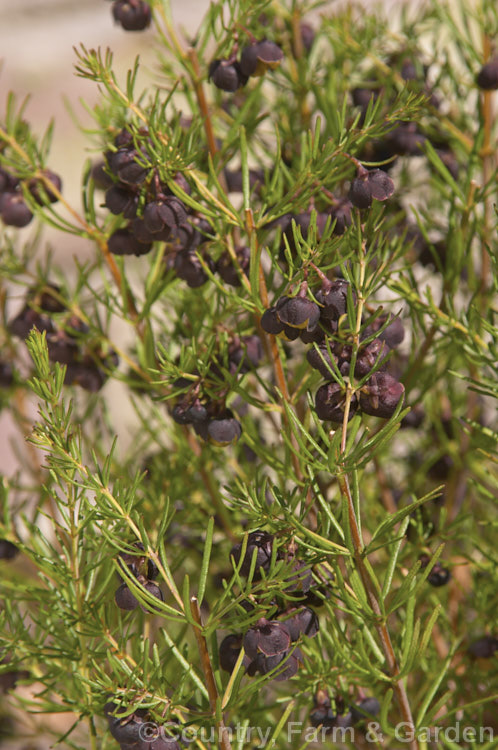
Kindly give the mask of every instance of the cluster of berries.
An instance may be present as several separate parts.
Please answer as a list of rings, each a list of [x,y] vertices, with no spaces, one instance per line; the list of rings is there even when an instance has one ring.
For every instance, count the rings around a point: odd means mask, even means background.
[[[22,228],[29,224],[33,218],[33,214],[27,204],[22,191],[22,180],[0,167],[0,217],[4,224]],[[43,170],[43,179],[35,178],[26,181],[25,186],[34,201],[40,205],[44,205],[48,202],[53,203],[58,200],[57,195],[49,188],[50,183],[59,194],[62,188],[62,182],[59,176],[48,170]]]
[[[302,652],[296,645],[302,636],[314,637],[319,629],[319,621],[317,615],[309,606],[300,605],[280,611],[275,618],[270,620],[262,617],[244,634],[230,634],[224,638],[219,647],[220,667],[228,672],[232,672],[239,657],[242,648],[244,648],[243,664],[249,677],[259,673],[264,675],[275,672],[274,677],[277,681],[288,679],[295,675],[304,658]],[[253,569],[253,580],[260,580],[263,574],[269,571],[272,560],[274,537],[266,532],[256,531],[249,534],[245,554],[242,559],[243,544],[239,543],[232,548],[231,554],[242,575],[249,576]],[[310,591],[312,579],[310,572],[301,561],[293,560],[293,573],[287,580],[286,591],[299,596],[305,600]],[[245,608],[249,611],[253,610],[253,605],[248,601]]]
[[[11,334],[25,340],[33,327],[41,332],[45,331],[49,357],[51,361],[66,365],[65,385],[78,385],[85,390],[95,392],[101,389],[108,377],[108,373],[117,366],[119,360],[115,350],[104,351],[99,343],[83,342],[88,333],[88,327],[81,319],[74,315],[68,315],[62,323],[62,327],[56,326],[51,316],[52,314],[66,312],[67,308],[60,298],[60,288],[53,284],[48,284],[41,291],[33,290],[29,291],[24,305],[20,312],[8,324],[8,329]]]
[[[208,278],[203,262],[212,273],[217,271],[226,284],[239,287],[241,281],[240,272],[248,273],[251,250],[246,245],[234,248],[235,262],[227,249],[215,263],[208,253],[208,241],[212,237],[210,224],[204,218],[192,214],[180,199],[174,195],[166,185],[161,183],[155,171],[144,166],[147,159],[144,149],[136,149],[133,133],[125,127],[114,139],[113,148],[106,151],[104,163],[95,164],[92,174],[97,186],[106,189],[104,206],[113,214],[121,216],[128,221],[127,225],[114,231],[108,239],[108,250],[115,255],[144,255],[151,251],[154,241],[167,242],[166,267],[172,270],[193,289],[205,284]],[[181,173],[176,173],[173,179],[185,193],[190,194],[190,185]],[[147,131],[142,129],[135,135],[140,138],[147,137]]]
[[[124,717],[123,712],[116,701],[110,701],[105,704],[103,710],[108,722],[110,732],[120,745],[121,750],[181,750],[182,746],[174,737],[168,737],[163,728],[152,722],[147,710],[139,708]]]
[[[303,342],[314,344],[307,354],[308,363],[328,381],[318,389],[315,398],[316,413],[320,419],[339,423],[343,420],[346,392],[344,386],[334,377],[350,375],[353,352],[353,345],[344,339],[340,326],[341,319],[346,315],[348,294],[354,295],[348,282],[342,279],[331,281],[324,279],[320,290],[315,293],[316,303],[307,298],[305,288],[295,297],[284,296],[277,301],[276,305],[266,310],[261,319],[261,326],[267,332],[289,340],[300,338]],[[369,415],[388,418],[393,415],[404,392],[404,386],[385,370],[386,360],[390,351],[401,343],[404,337],[404,329],[400,319],[379,316],[363,329],[361,342],[354,364],[354,376],[363,380],[373,369],[377,368],[361,386],[358,393],[353,393],[350,403],[349,418],[359,409]]]
[[[372,88],[360,87],[351,90],[352,103],[360,110],[358,125],[363,125],[368,108],[380,98],[383,100],[387,123],[390,127],[389,132],[383,137],[367,142],[360,156],[364,161],[377,162],[385,162],[380,169],[388,172],[399,157],[407,157],[422,156],[424,144],[429,139],[417,123],[410,121],[391,122],[388,118],[389,107],[393,105],[393,101],[388,100],[383,79],[379,79],[377,72],[373,69],[367,76],[372,82]],[[392,55],[388,63],[393,72],[401,77],[409,88],[415,92],[425,94],[430,109],[439,109],[440,99],[432,89],[428,81],[429,66],[423,64],[416,56],[401,51]],[[458,175],[458,162],[449,144],[446,134],[439,131],[437,120],[433,119],[431,126],[430,140],[437,154],[455,179]]]
[[[188,388],[188,392],[176,403],[172,411],[172,417],[178,424],[185,425],[191,424],[198,435],[204,440],[214,445],[221,447],[236,443],[241,436],[242,428],[230,409],[226,408],[224,399],[217,401],[209,400],[201,395],[201,380],[193,381],[187,378],[178,378],[174,384],[174,388]],[[233,375],[242,375],[257,367],[263,355],[261,342],[258,336],[254,335],[233,338],[228,347],[228,359],[227,364],[229,372]],[[209,372],[213,378],[223,378],[223,374],[218,361],[213,361]]]
[[[340,197],[327,195],[328,206],[326,210],[317,211],[315,220],[317,239],[321,237],[329,220],[332,227],[332,233],[337,236],[343,235],[352,222],[351,214],[353,207],[360,209],[367,209],[371,207],[373,200],[384,201],[391,197],[394,191],[394,184],[391,178],[381,169],[367,169],[358,163],[356,176],[351,182],[348,194]],[[297,251],[292,223],[294,221],[304,239],[308,238],[312,215],[313,211],[309,210],[299,214],[285,214],[270,224],[270,228],[277,226],[281,227],[282,233],[280,248],[280,260],[285,263],[285,253],[287,248],[294,257]]]
[[[283,53],[280,47],[272,41],[265,39],[260,41],[253,40],[250,44],[243,49],[239,61],[235,55],[227,59],[215,59],[210,63],[208,76],[216,87],[224,91],[233,92],[245,85],[250,77],[258,77],[264,75],[267,70],[277,68],[283,58]]]
[[[166,185],[161,184],[158,178],[147,165],[148,161],[145,145],[137,150],[134,139],[147,137],[147,129],[141,129],[135,135],[129,128],[124,128],[115,137],[113,146],[104,153],[104,174],[99,168],[98,186],[107,186],[104,205],[115,215],[121,215],[129,222],[127,226],[117,230],[109,237],[108,244],[109,251],[117,255],[143,255],[151,251],[154,240],[173,242],[178,241],[186,245],[188,239],[192,242],[195,229],[187,223],[187,211],[181,200],[174,196]],[[189,185],[180,173],[173,178],[186,192],[190,192]],[[139,206],[141,198],[143,203],[139,217]],[[112,180],[110,184],[105,178],[110,176]],[[181,230],[186,236],[180,235]]]
[[[151,24],[151,9],[148,3],[143,0],[114,0],[112,7],[112,14],[115,21],[121,25],[124,30],[129,31],[140,31],[145,29]]]
[[[336,698],[335,703],[335,709],[333,709],[327,689],[319,689],[314,697],[314,708],[310,715],[310,722],[313,727],[322,727],[326,734],[336,728],[346,729],[358,723],[363,720],[375,717],[380,712],[380,705],[376,698],[370,697],[360,699],[357,703],[350,706],[346,709],[344,702],[341,697]]]
[[[154,581],[159,572],[154,562],[144,554],[144,548],[142,543],[137,542],[133,545],[137,553],[121,553],[120,558],[122,562],[128,569],[130,574],[134,576],[139,584],[152,596],[161,601],[165,600],[161,590]],[[115,593],[115,602],[120,609],[131,611],[135,609],[139,606],[139,602],[130,590],[126,582],[119,576],[121,583]],[[151,610],[140,605],[145,613]]]

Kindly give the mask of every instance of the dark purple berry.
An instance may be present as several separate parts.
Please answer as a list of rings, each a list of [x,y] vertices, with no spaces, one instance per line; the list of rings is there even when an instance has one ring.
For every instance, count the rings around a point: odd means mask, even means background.
[[[145,29],[151,24],[151,7],[143,0],[115,0],[112,7],[112,13],[115,21],[119,23],[125,31],[140,31]]]
[[[14,372],[12,367],[10,363],[2,360],[0,360],[0,388],[7,388],[11,387],[14,383]],[[1,558],[1,552],[0,555]]]
[[[112,187],[114,183],[112,179],[109,175],[106,170],[106,163],[103,159],[93,164],[91,171],[91,177],[94,182],[96,188],[100,190],[107,190]]]
[[[281,323],[292,328],[302,330],[312,331],[317,327],[320,316],[320,309],[317,304],[305,297],[298,296],[294,297],[284,297],[278,300],[275,308],[277,316]]]
[[[416,123],[408,122],[402,122],[386,135],[385,142],[387,147],[392,154],[412,156],[416,156],[422,154],[421,147],[425,141],[425,137],[418,132]]]
[[[244,77],[240,75],[240,70],[238,66],[234,61],[221,59],[218,59],[211,62],[209,67],[208,78],[211,79],[215,86],[220,89],[227,92],[233,93],[245,82]]]
[[[248,536],[246,552],[240,568],[241,575],[247,576],[250,572],[253,555],[256,554],[256,560],[254,576],[253,580],[259,580],[261,577],[260,569],[267,573],[271,565],[273,542],[273,536],[267,532],[259,531],[253,531]],[[232,548],[231,553],[237,567],[240,561],[243,543],[239,543]]]
[[[346,313],[347,309],[347,300],[348,290],[350,286],[348,282],[342,279],[339,279],[332,282],[324,282],[321,289],[314,295],[320,307],[320,318],[327,320],[332,320],[336,321]],[[353,291],[353,301],[355,301],[355,295]]]
[[[498,89],[498,55],[486,63],[477,74],[476,81],[478,87],[484,90],[494,90]]]
[[[241,282],[240,272],[248,274],[250,262],[250,248],[246,246],[242,246],[235,249],[235,253],[238,265],[238,269],[228,251],[226,251],[221,255],[216,264],[216,270],[223,280],[228,284],[235,287],[240,286]]]
[[[140,256],[149,252],[152,248],[152,242],[140,242],[128,227],[115,230],[108,240],[108,248],[110,253],[117,255],[133,255]]]
[[[231,371],[237,371],[241,373],[245,373],[258,366],[263,357],[263,349],[261,339],[256,335],[251,335],[238,339],[231,344],[229,348],[229,362]]]
[[[19,551],[16,545],[9,541],[4,539],[0,539],[0,559],[9,560],[13,559],[17,555]]]
[[[28,207],[21,193],[13,193],[5,192],[0,195],[0,215],[3,221],[7,225],[13,226],[20,228],[24,227],[32,221],[33,214]]]
[[[221,669],[229,673],[233,671],[242,647],[242,636],[240,635],[230,634],[223,639],[219,646],[219,661]]]
[[[356,705],[352,705],[350,709],[353,723],[356,723],[364,719],[376,716],[380,710],[380,705],[378,700],[372,697],[362,698]]]
[[[23,339],[27,338],[32,328],[36,328],[40,332],[46,331],[51,333],[54,329],[52,321],[47,315],[41,314],[26,305],[21,311],[13,320],[9,322],[8,327],[9,332],[13,335]]]
[[[319,621],[315,612],[308,607],[302,607],[296,611],[290,618],[283,620],[293,642],[297,640],[301,635],[305,635],[308,637],[313,637],[319,632]]]
[[[368,173],[355,178],[352,180],[349,192],[349,199],[355,208],[364,209],[368,209],[372,204],[372,194],[368,180]]]
[[[164,601],[164,597],[162,592],[158,585],[154,581],[148,580],[143,583],[144,589],[152,596],[156,598],[160,601]],[[145,612],[155,611],[159,611],[158,608],[148,604],[140,605],[142,610]]]
[[[336,221],[333,230],[333,235],[342,235],[351,224],[352,222],[351,214],[352,204],[348,198],[343,198],[337,202],[334,206],[329,209],[329,213],[332,222]]]
[[[370,342],[359,350],[357,357],[355,368],[355,375],[360,378],[366,376],[373,368],[378,363],[381,369],[385,368],[386,360],[389,354],[390,350],[386,343],[379,338]]]
[[[376,372],[361,389],[359,404],[361,410],[366,414],[387,419],[393,415],[404,393],[404,386],[388,373],[382,372]]]
[[[125,583],[122,583],[116,591],[115,594],[115,602],[120,609],[132,611],[138,606],[138,601]]]
[[[138,195],[130,191],[126,186],[113,185],[106,191],[105,200],[105,206],[115,215],[123,214],[126,219],[132,219],[136,216],[138,205]]]
[[[270,334],[277,335],[282,332],[284,328],[284,324],[280,320],[277,314],[276,307],[271,307],[265,311],[261,319],[261,326],[263,330]]]
[[[77,358],[79,349],[77,344],[74,339],[70,338],[66,332],[62,330],[57,331],[52,333],[48,333],[46,339],[49,357],[51,361],[63,364],[69,364],[74,362]]]
[[[345,392],[340,384],[333,382],[327,382],[318,389],[315,398],[315,407],[317,415],[321,420],[331,421],[337,423],[342,423],[344,417],[345,401]],[[358,406],[356,397],[353,393],[350,404],[348,419],[351,419],[354,415]]]
[[[430,584],[435,587],[439,587],[445,585],[451,579],[451,574],[449,570],[438,563],[436,563],[429,574],[427,579]]]
[[[207,428],[208,441],[215,446],[224,447],[236,443],[239,439],[242,433],[242,428],[239,422],[233,416],[231,411],[227,409],[225,412],[213,419],[209,420]]]
[[[272,621],[262,617],[253,627],[248,630],[244,637],[243,642],[244,650],[251,659],[255,659],[259,653],[269,656],[273,656],[284,653],[289,649],[291,642],[290,634],[285,624],[277,621]]]
[[[394,184],[392,179],[388,176],[384,170],[378,169],[373,169],[368,172],[367,177],[371,195],[375,200],[384,201],[391,197],[394,191]]]
[[[181,251],[176,254],[174,265],[175,271],[178,277],[185,281],[190,288],[196,288],[206,283],[208,279],[201,262],[195,252]],[[205,261],[213,271],[214,265],[209,256],[204,256]]]
[[[37,179],[33,179],[28,182],[28,190],[38,204],[43,205],[47,199],[50,203],[54,203],[58,201],[58,195],[50,188],[50,184],[60,194],[62,190],[62,180],[58,175],[49,170],[41,170],[45,180]]]
[[[254,42],[243,49],[240,60],[240,69],[245,76],[262,76],[268,68],[273,69],[279,66],[283,57],[283,52],[274,42],[267,40],[263,40],[259,42]]]
[[[488,635],[486,635],[470,644],[468,648],[468,652],[472,657],[479,658],[491,658],[498,649],[498,638]]]

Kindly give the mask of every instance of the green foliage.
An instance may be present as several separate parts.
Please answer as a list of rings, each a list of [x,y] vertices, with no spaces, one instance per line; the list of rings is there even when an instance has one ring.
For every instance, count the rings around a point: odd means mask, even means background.
[[[498,637],[496,556],[497,430],[496,122],[492,118],[493,92],[480,92],[473,82],[498,31],[497,7],[489,2],[430,3],[413,18],[403,9],[396,25],[352,5],[339,10],[324,2],[212,2],[190,48],[178,36],[168,0],[152,0],[153,24],[157,35],[159,72],[147,90],[137,91],[138,57],[123,81],[115,74],[112,50],[75,49],[75,74],[95,82],[101,93],[89,137],[107,157],[105,173],[125,131],[145,176],[134,186],[139,221],[152,197],[167,191],[182,202],[202,235],[189,257],[205,274],[204,284],[190,287],[177,275],[178,238],[160,239],[140,258],[110,254],[109,239],[129,221],[107,210],[92,164],[74,165],[82,172],[82,206],[67,204],[63,191],[50,203],[49,156],[52,126],[39,138],[24,119],[25,106],[10,93],[0,133],[0,167],[19,180],[16,189],[36,218],[30,230],[1,225],[0,289],[1,361],[15,370],[1,395],[1,408],[19,430],[18,466],[0,482],[0,538],[18,546],[19,556],[1,561],[1,670],[26,688],[10,690],[7,702],[33,714],[70,713],[64,744],[74,748],[115,748],[103,710],[111,698],[121,717],[142,709],[151,722],[192,732],[198,747],[243,747],[242,727],[272,728],[266,740],[279,748],[306,747],[311,738],[310,714],[326,691],[336,714],[369,695],[379,700],[375,744],[361,721],[344,747],[426,748],[428,727],[497,727],[490,703],[497,698],[496,655],[477,659],[468,647],[483,636]],[[230,675],[220,667],[220,641],[297,607],[306,593],[295,581],[297,560],[309,575],[321,628],[315,638],[301,637],[302,663],[292,680],[276,681],[281,664],[270,673],[248,676],[242,650]],[[315,300],[325,278],[349,282],[345,309],[324,348],[267,334],[260,318],[285,295]],[[388,333],[388,313],[403,320],[406,340],[389,354],[387,367],[405,387],[388,419],[368,415],[355,403],[384,365],[379,357],[365,376],[354,370],[364,346]],[[238,55],[249,42],[269,37],[285,52],[282,64],[227,95],[208,79],[210,61]],[[174,406],[195,399],[232,411],[242,425],[241,439],[223,448],[172,418]],[[363,166],[389,168],[395,194],[365,210],[351,207],[350,223],[341,234],[334,210]],[[40,226],[92,240],[95,255],[65,272],[51,260]],[[315,396],[324,379],[305,358],[313,347],[344,394],[342,422],[319,419]],[[243,563],[251,532],[260,530],[273,535],[271,558],[261,572],[254,553],[247,571]],[[19,337],[13,327],[21,298],[48,326]],[[263,353],[257,366],[234,363],[233,352],[248,335],[260,338]],[[121,580],[139,603],[133,612],[118,608],[113,597]],[[54,356],[54,335],[77,346],[76,360],[65,362]],[[392,145],[401,124],[419,139],[397,156]],[[238,286],[227,283],[218,271],[223,257],[231,259]],[[438,565],[452,573],[447,585],[431,586],[431,573]],[[164,601],[144,586],[153,563]],[[347,369],[333,359],[339,341],[350,347]],[[362,109],[353,98],[359,86],[377,94]],[[400,722],[414,722],[413,740],[400,739]],[[463,736],[443,740],[440,747],[467,748]],[[304,45],[303,21],[314,28],[312,45]],[[143,557],[141,574],[125,561]],[[406,60],[416,68],[413,78],[402,71]],[[229,190],[232,175],[240,177],[240,188]],[[248,265],[242,262],[239,248],[247,248]]]

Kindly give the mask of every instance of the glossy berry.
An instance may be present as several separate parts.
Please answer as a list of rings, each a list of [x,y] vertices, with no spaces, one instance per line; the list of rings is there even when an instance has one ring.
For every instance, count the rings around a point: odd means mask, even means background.
[[[283,53],[279,46],[270,40],[263,40],[258,42],[254,42],[243,49],[240,60],[240,69],[245,76],[261,76],[269,69],[274,69],[279,66],[283,57]]]
[[[359,177],[357,177],[352,180],[349,192],[349,199],[354,207],[361,209],[367,209],[371,207],[372,203],[372,195],[368,180],[368,176],[364,174]]]
[[[212,61],[209,68],[208,77],[214,84],[218,88],[224,91],[232,93],[242,86],[246,82],[247,78],[241,71],[237,63],[231,60],[219,59]]]
[[[145,29],[151,24],[151,7],[143,0],[115,0],[112,7],[112,13],[116,22],[120,23],[123,29],[129,31],[140,31]]]
[[[266,656],[260,652],[247,669],[247,673],[251,676],[258,672],[264,675],[269,673],[278,668],[278,673],[273,677],[277,681],[281,681],[292,678],[297,673],[299,666],[303,661],[303,657],[300,649],[296,648],[291,651],[287,651],[271,656]]]
[[[494,90],[498,89],[498,56],[493,58],[483,66],[477,75],[476,82],[478,87],[484,90]]]
[[[353,723],[356,723],[364,719],[377,715],[380,710],[380,705],[378,700],[372,697],[365,697],[356,704],[352,705],[350,709]]]
[[[4,539],[0,539],[0,559],[9,560],[13,559],[17,555],[19,551],[16,545],[9,541]]]
[[[449,570],[445,568],[438,562],[434,566],[428,576],[427,579],[430,584],[435,587],[439,587],[445,585],[451,579],[451,574]]]
[[[373,340],[361,348],[358,353],[355,368],[355,376],[360,378],[366,376],[372,369],[376,365],[383,369],[386,365],[386,360],[389,354],[390,350],[386,343],[379,338]]]
[[[308,637],[313,637],[319,632],[319,621],[315,612],[310,607],[303,607],[293,612],[291,617],[284,619],[283,621],[288,631],[293,642],[299,639],[302,634]]]
[[[385,201],[394,193],[394,184],[391,178],[381,169],[366,170],[362,167],[358,171],[357,177],[352,180],[349,193],[349,199],[354,206],[360,209],[366,209],[370,207],[373,199],[380,201]]]
[[[253,580],[257,580],[261,577],[260,568],[265,572],[269,570],[272,558],[273,536],[267,532],[259,531],[253,531],[248,536],[246,551],[240,570],[241,575],[247,576],[250,572],[253,555],[256,554],[256,560],[254,576]],[[232,548],[231,555],[234,559],[235,564],[239,566],[243,544],[239,543]]]
[[[131,255],[140,256],[146,254],[152,250],[152,241],[146,242],[142,242],[138,240],[133,232],[128,228],[121,228],[114,231],[108,240],[108,248],[111,253],[115,255]]]
[[[402,122],[389,132],[385,138],[385,142],[387,149],[391,154],[411,156],[421,155],[421,148],[425,142],[425,138],[418,130],[416,123],[408,122]]]
[[[52,333],[48,333],[46,339],[49,357],[51,361],[63,364],[69,364],[74,362],[78,356],[79,348],[75,340],[70,337],[65,331],[60,330]]]
[[[219,661],[221,669],[229,673],[233,671],[242,647],[242,635],[230,634],[223,639],[219,646]],[[251,659],[248,658],[243,660],[247,662],[246,667]]]
[[[130,611],[135,609],[138,605],[138,601],[125,583],[122,583],[116,591],[115,594],[115,601],[118,607],[121,609]]]
[[[321,420],[331,421],[337,423],[342,423],[344,416],[345,394],[341,385],[335,382],[327,382],[318,389],[315,398],[315,407],[317,415]],[[358,406],[356,397],[353,393],[350,404],[348,419],[351,419],[354,415]]]
[[[116,215],[123,214],[124,218],[129,219],[135,218],[138,206],[138,194],[130,192],[128,186],[120,185],[113,185],[106,191],[105,200],[105,205],[112,214]]]
[[[158,585],[153,581],[148,580],[143,583],[143,587],[148,593],[150,595],[156,598],[160,601],[164,601],[164,597],[162,592]],[[149,604],[144,604],[146,605],[141,605],[141,608],[144,612],[157,611],[159,610],[157,608]]]
[[[21,193],[13,193],[5,192],[0,195],[0,216],[4,224],[21,228],[27,226],[33,218],[33,214],[28,207]]]
[[[62,190],[62,181],[60,176],[45,168],[42,172],[44,179],[33,179],[28,182],[28,190],[39,205],[44,205],[47,200],[51,203],[54,203],[58,201],[58,195],[50,188],[51,184],[55,190],[60,194]]]
[[[163,199],[149,202],[145,207],[143,218],[145,226],[150,233],[154,234],[167,231],[163,239],[167,239],[171,231],[184,224],[187,220],[187,212],[182,202],[174,196],[165,196]]]
[[[60,287],[54,284],[47,283],[43,289],[38,292],[33,290],[34,297],[33,302],[45,312],[54,313],[62,312],[67,309],[65,303],[60,299],[61,295],[61,291]]]
[[[175,257],[174,266],[175,271],[178,277],[185,281],[190,288],[196,288],[201,286],[208,281],[208,277],[199,258],[195,252],[183,251],[179,251]],[[203,258],[211,270],[214,270],[214,265],[209,256],[203,256]]]
[[[109,702],[104,707],[104,713],[108,721],[109,729],[110,733],[118,742],[125,749],[138,747],[141,737],[141,732],[144,722],[144,711],[137,711],[123,718],[111,715],[117,712],[123,713],[124,709],[118,707],[114,702]]]
[[[232,412],[227,409],[224,412],[208,422],[207,429],[207,439],[213,445],[220,447],[224,447],[236,443],[239,439],[242,433],[242,428],[239,422],[233,416]]]
[[[426,580],[433,586],[437,587],[445,585],[451,579],[451,574],[449,570],[443,567],[440,561],[437,561],[433,566]],[[421,569],[426,568],[430,561],[429,555],[422,555],[420,558]]]
[[[15,318],[8,323],[8,330],[13,335],[23,339],[27,338],[32,328],[36,328],[40,332],[52,332],[54,328],[52,320],[46,315],[39,313],[26,305]]]
[[[175,422],[182,425],[206,421],[208,418],[208,413],[206,408],[197,397],[196,399],[183,401],[179,402],[174,408],[172,412],[172,416]]]
[[[273,335],[277,335],[282,332],[284,328],[284,324],[280,320],[277,314],[276,307],[271,307],[264,312],[261,321],[261,325],[264,331]]]
[[[294,297],[283,297],[279,299],[276,305],[276,313],[278,318],[283,325],[294,329],[312,331],[317,327],[320,316],[320,309],[317,304],[305,297],[299,296]]]
[[[247,275],[249,271],[250,259],[250,248],[246,246],[242,246],[235,249],[235,253],[238,267],[234,264],[232,257],[227,250],[221,255],[216,264],[216,271],[225,282],[231,286],[238,287],[241,283],[240,271]]]
[[[320,307],[320,318],[327,320],[332,320],[336,321],[347,312],[347,302],[348,290],[350,287],[349,282],[339,279],[332,282],[324,282],[321,289],[314,295]],[[355,295],[353,291],[353,301],[355,301]]]
[[[0,388],[8,388],[14,384],[14,372],[12,367],[10,363],[6,361],[0,360]],[[0,555],[1,558],[1,552]]]
[[[388,373],[380,372],[376,372],[367,382],[361,390],[360,395],[359,406],[364,413],[372,416],[376,416],[387,419],[393,415],[404,393],[404,386]]]
[[[486,635],[470,644],[468,648],[468,652],[472,657],[479,658],[491,658],[498,649],[498,638],[494,637],[490,635]]]
[[[277,621],[270,621],[265,618],[261,618],[253,627],[248,630],[244,637],[243,642],[244,650],[251,659],[255,659],[260,652],[267,656],[272,656],[283,653],[289,649],[291,641],[289,632],[285,624]]]
[[[148,170],[138,160],[139,154],[133,146],[121,148],[116,151],[110,151],[106,153],[109,168],[121,182],[131,187],[139,185],[145,180]]]
[[[329,210],[329,214],[332,222],[336,222],[333,228],[333,235],[342,235],[351,224],[352,220],[351,216],[352,204],[348,198],[343,198],[332,207]]]
[[[228,351],[230,371],[244,373],[248,372],[252,369],[257,368],[263,357],[263,348],[261,340],[258,335],[251,335],[234,340],[230,345]]]

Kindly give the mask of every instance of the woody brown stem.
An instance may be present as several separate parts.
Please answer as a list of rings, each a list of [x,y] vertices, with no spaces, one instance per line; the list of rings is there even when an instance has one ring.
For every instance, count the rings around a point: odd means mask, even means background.
[[[192,615],[196,624],[194,631],[200,655],[202,668],[206,682],[206,686],[208,693],[211,710],[214,718],[218,713],[218,704],[219,698],[206,641],[202,631],[202,622],[199,604],[196,596],[190,598],[190,606]],[[218,737],[222,750],[231,750],[231,744],[222,716],[214,721],[218,729]]]

